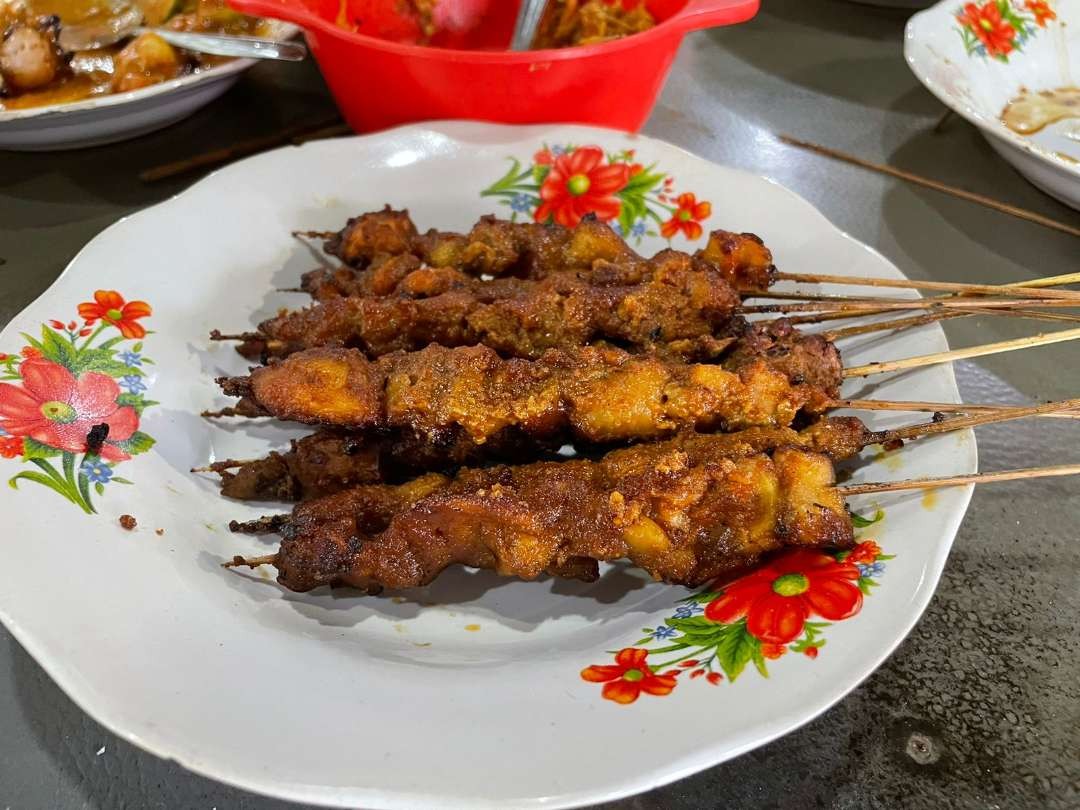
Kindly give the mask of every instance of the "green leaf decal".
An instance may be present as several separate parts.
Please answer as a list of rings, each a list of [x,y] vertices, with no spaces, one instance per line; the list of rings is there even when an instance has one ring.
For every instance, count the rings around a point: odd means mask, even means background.
[[[93,371],[107,374],[114,377],[133,376],[146,376],[143,371],[135,367],[130,367],[115,358],[112,350],[98,348],[96,349],[86,349],[80,352],[74,362],[72,369],[74,373],[78,374]]]
[[[115,443],[120,449],[132,455],[136,455],[146,452],[152,448],[156,441],[149,435],[140,431],[136,431],[129,439]]]
[[[40,350],[45,358],[61,365],[77,374],[75,365],[78,354],[72,345],[66,339],[62,338],[54,331],[47,326],[42,325],[42,341],[40,345]]]
[[[136,394],[127,393],[123,393],[117,397],[117,403],[121,406],[129,406],[134,408],[137,414],[141,416],[144,410],[149,407],[160,404],[156,401],[145,399],[144,395],[140,393]]]
[[[25,459],[40,459],[58,457],[62,452],[28,437],[23,440],[23,451]]]
[[[735,624],[722,626],[726,631],[716,646],[717,660],[729,681],[734,682],[754,656],[755,648],[760,656],[760,641],[746,630],[746,625],[744,620]]]
[[[853,525],[857,528],[866,528],[879,522],[884,518],[885,514],[883,510],[879,508],[872,518],[866,518],[853,512],[850,515]]]

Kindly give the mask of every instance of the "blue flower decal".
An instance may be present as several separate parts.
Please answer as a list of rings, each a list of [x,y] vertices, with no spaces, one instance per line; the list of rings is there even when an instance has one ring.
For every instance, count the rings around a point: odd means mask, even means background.
[[[682,619],[690,618],[698,614],[704,613],[704,608],[699,604],[694,602],[680,604],[674,611],[674,617]]]
[[[86,476],[91,483],[107,484],[114,474],[113,469],[99,459],[86,459],[80,466],[80,473]]]
[[[644,218],[640,218],[635,221],[631,229],[631,236],[639,238],[645,236],[647,229],[647,225]]]
[[[654,639],[667,639],[675,636],[677,631],[673,628],[666,625],[662,625],[653,630],[651,634]]]
[[[871,564],[861,564],[857,565],[861,577],[867,578],[871,578],[879,576],[885,571],[885,565],[880,562],[875,562]]]
[[[526,213],[530,211],[533,206],[533,200],[529,195],[522,193],[516,193],[510,201],[510,206],[513,211],[520,213]]]
[[[118,359],[125,365],[131,367],[138,367],[142,365],[142,359],[141,354],[131,351],[125,351],[118,354]]]
[[[139,375],[128,375],[121,378],[120,383],[121,387],[125,388],[129,393],[134,394],[147,390],[147,386]]]

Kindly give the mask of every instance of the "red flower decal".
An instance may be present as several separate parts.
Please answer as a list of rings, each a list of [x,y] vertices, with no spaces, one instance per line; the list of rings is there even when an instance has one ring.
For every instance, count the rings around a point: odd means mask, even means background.
[[[673,673],[654,674],[646,662],[648,651],[640,648],[624,648],[615,655],[615,665],[593,665],[581,670],[581,677],[586,681],[605,684],[602,690],[602,697],[621,704],[634,703],[642,692],[657,696],[667,695],[675,688],[677,681]]]
[[[869,540],[859,543],[848,555],[844,561],[853,564],[872,564],[883,551],[880,547],[874,540]]]
[[[1041,27],[1046,27],[1047,22],[1057,19],[1057,14],[1046,0],[1025,0],[1025,7],[1034,14],[1037,25]]]
[[[819,647],[815,646],[809,646],[804,651],[804,655],[811,659],[817,659],[819,651]]]
[[[7,459],[12,459],[21,456],[23,452],[23,438],[11,436],[0,437],[0,457]]]
[[[754,572],[724,587],[722,594],[707,605],[704,616],[713,621],[728,624],[746,616],[748,632],[767,644],[788,644],[803,633],[806,620],[813,614],[831,621],[846,619],[858,613],[862,604],[862,594],[854,583],[859,577],[859,571],[851,561],[838,562],[831,556],[812,550],[797,550],[776,559]]]
[[[116,291],[97,290],[94,295],[94,302],[81,303],[78,307],[79,315],[84,318],[88,326],[100,320],[117,327],[126,339],[141,339],[146,335],[146,329],[136,321],[152,314],[151,308],[146,302],[140,301],[125,302],[124,298]]]
[[[1004,57],[1014,50],[1017,32],[1013,26],[1003,18],[996,0],[988,0],[980,5],[973,2],[966,3],[956,18],[961,25],[969,29],[985,48],[988,55],[998,57]]]
[[[585,146],[556,158],[539,192],[541,203],[533,214],[536,222],[546,222],[549,218],[566,227],[576,227],[586,214],[593,213],[602,221],[609,221],[618,217],[621,209],[621,202],[615,194],[628,184],[631,168],[625,163],[604,164],[604,152],[597,146]]]
[[[546,166],[551,165],[554,161],[554,157],[548,149],[543,149],[535,152],[533,159],[535,164]]]
[[[702,234],[703,230],[699,221],[711,216],[711,205],[708,201],[697,202],[696,197],[693,193],[683,193],[676,198],[677,209],[673,216],[661,226],[661,235],[669,240],[681,231],[689,240],[697,240]]]
[[[772,660],[778,659],[787,652],[787,647],[782,644],[761,643],[761,652],[764,658]]]
[[[131,438],[138,426],[138,416],[132,407],[118,405],[119,387],[112,377],[96,372],[88,372],[77,378],[67,369],[56,363],[40,358],[32,358],[24,361],[20,367],[23,387],[0,382],[0,426],[15,437],[28,437],[58,450],[75,453],[85,453],[87,437],[92,427],[103,423],[109,426],[108,439],[101,448],[100,455],[111,462],[130,458],[114,443]]]
[[[42,358],[42,352],[36,348],[27,346],[20,351],[21,356],[26,359]]]

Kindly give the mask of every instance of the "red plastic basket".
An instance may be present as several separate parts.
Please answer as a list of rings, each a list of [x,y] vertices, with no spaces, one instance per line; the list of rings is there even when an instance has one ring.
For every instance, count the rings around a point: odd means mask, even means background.
[[[760,0],[647,0],[647,6],[659,23],[648,31],[626,38],[588,46],[520,52],[503,51],[510,39],[518,4],[512,0],[471,0],[478,24],[464,32],[439,34],[432,47],[401,42],[416,35],[397,15],[384,11],[394,0],[228,0],[239,12],[289,21],[304,28],[307,42],[348,124],[357,131],[368,131],[415,121],[441,119],[469,119],[511,123],[569,122],[595,124],[633,131],[641,127],[653,107],[684,35],[693,30],[742,22],[756,14]],[[342,13],[360,29],[356,34],[334,23]]]

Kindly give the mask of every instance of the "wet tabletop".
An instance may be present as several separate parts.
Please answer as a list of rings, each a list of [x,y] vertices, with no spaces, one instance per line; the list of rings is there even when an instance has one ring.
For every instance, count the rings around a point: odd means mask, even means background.
[[[726,807],[1076,808],[1080,804],[1080,639],[1074,629],[1080,610],[1080,487],[1074,478],[999,484],[977,490],[936,594],[920,623],[887,663],[844,700],[798,731],[741,758],[606,809]],[[1080,240],[973,205],[782,145],[772,136],[782,132],[909,169],[1079,226],[1080,216],[1025,183],[962,119],[933,130],[944,109],[916,81],[902,61],[901,42],[905,12],[829,0],[769,0],[752,24],[690,36],[646,131],[716,161],[766,174],[802,194],[842,229],[882,252],[910,277],[1001,283],[1076,270]],[[174,128],[127,143],[82,152],[30,155],[0,152],[0,299],[0,323],[5,323],[47,287],[81,246],[115,219],[182,190],[195,176],[145,186],[136,176],[144,168],[325,118],[334,108],[313,65],[263,65],[253,70],[225,97]],[[119,741],[76,708],[5,631],[0,632],[0,808],[230,808],[282,810],[299,806],[251,795],[204,779]],[[961,364],[956,371],[966,401],[1026,401],[1078,395],[1080,383],[1075,346],[1063,344]],[[1078,461],[1080,424],[1045,419],[979,430],[981,467],[988,470]],[[991,318],[948,323],[951,344],[961,346],[1029,334],[1036,328],[1017,319]]]

